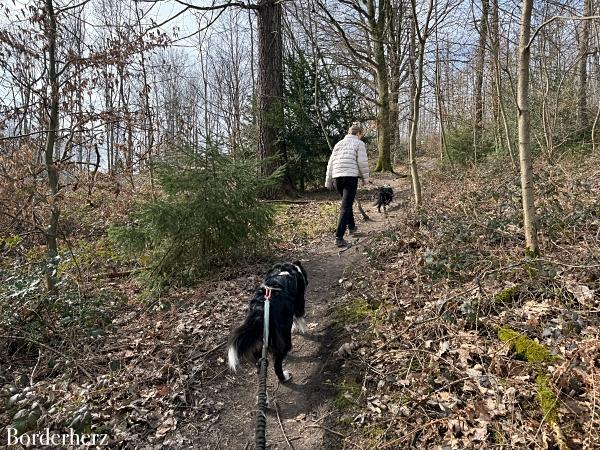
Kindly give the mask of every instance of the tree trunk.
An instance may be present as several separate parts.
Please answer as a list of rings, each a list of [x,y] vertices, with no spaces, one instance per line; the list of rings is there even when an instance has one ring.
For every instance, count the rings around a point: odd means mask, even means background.
[[[384,52],[383,43],[377,43],[375,58],[377,65],[378,110],[377,119],[379,133],[378,146],[378,160],[375,168],[375,172],[388,171],[392,171],[390,147],[390,99],[389,94],[388,71]]]
[[[534,200],[533,174],[532,159],[530,145],[529,82],[530,49],[529,44],[531,30],[531,20],[533,5],[533,0],[522,0],[522,11],[518,61],[519,69],[517,93],[518,112],[519,145],[521,176],[521,183],[524,227],[526,242],[526,252],[535,255],[539,255],[539,249],[537,235],[537,227]]]
[[[389,105],[390,113],[389,123],[390,131],[390,149],[393,169],[395,161],[398,155],[398,150],[400,143],[399,120],[399,103],[401,84],[401,70],[403,55],[403,44],[402,39],[404,15],[403,4],[392,4],[392,0],[388,0],[386,7],[386,14],[388,18],[387,35],[386,41],[388,42],[387,47],[389,71],[390,99]]]
[[[421,188],[416,161],[417,137],[419,129],[419,124],[420,106],[424,75],[424,60],[426,41],[430,31],[430,23],[435,4],[434,0],[429,0],[427,12],[422,29],[419,26],[416,5],[416,0],[411,0],[412,17],[412,26],[411,39],[409,47],[412,73],[412,77],[415,78],[415,91],[414,91],[411,128],[409,142],[409,162],[415,205],[418,209],[422,204],[422,197]],[[419,45],[418,52],[418,58],[415,65],[415,51],[416,47],[415,38],[416,37]]]
[[[52,0],[45,0],[46,15],[45,20],[45,31],[47,42],[48,74],[48,82],[50,89],[50,100],[49,123],[45,147],[45,163],[50,191],[50,214],[49,223],[45,233],[48,260],[46,270],[46,281],[48,290],[52,293],[56,293],[58,280],[57,273],[58,247],[57,240],[60,210],[58,205],[59,183],[59,176],[54,158],[59,117],[59,77],[57,71],[56,51],[57,31],[57,23]]]
[[[439,43],[439,39],[437,27],[436,26],[435,35],[435,52],[436,56],[435,71],[435,91],[438,114],[439,125],[440,151],[440,158],[442,161],[445,155],[449,163],[452,164],[452,159],[448,149],[445,131],[444,102],[441,83],[441,76]],[[437,15],[437,8],[436,10],[436,17]]]
[[[413,113],[409,144],[409,162],[412,182],[415,205],[420,208],[422,201],[422,197],[421,188],[416,161],[416,156],[419,115],[420,113],[420,103],[421,89],[419,89],[419,81],[417,87],[413,101]],[[419,76],[422,81],[422,75]]]
[[[281,135],[283,124],[283,62],[282,53],[283,49],[281,27],[282,6],[280,2],[275,0],[261,0],[258,5],[257,15],[258,19],[258,106],[258,157],[262,162],[269,158],[268,162],[262,164],[261,171],[264,176],[271,175],[282,164],[284,156]]]
[[[386,15],[386,4],[385,0],[379,0],[376,19],[373,6],[374,2],[370,2],[370,12],[372,16],[370,23],[375,46],[374,55],[376,66],[378,103],[377,106],[378,112],[377,116],[378,132],[378,158],[374,171],[377,172],[387,171],[392,172],[390,148],[391,135],[390,130],[390,101],[389,90],[388,67],[385,49]]]
[[[587,106],[587,69],[589,46],[590,24],[590,20],[582,20],[580,26],[580,36],[578,48],[579,57],[578,66],[579,81],[578,92],[578,103],[577,120],[580,131],[586,130],[589,126]],[[588,17],[592,15],[592,0],[584,0],[584,16]]]
[[[416,45],[415,24],[414,19],[411,18],[409,45],[409,57],[408,61],[409,71],[409,108],[407,134],[410,140],[412,129],[412,122],[414,115],[414,100],[416,93]],[[410,145],[409,148],[409,165],[411,160],[410,155]]]
[[[482,10],[480,25],[480,30],[475,71],[476,71],[475,80],[475,106],[474,129],[474,141],[475,161],[477,161],[477,156],[478,152],[481,148],[483,128],[483,88],[486,45],[488,25],[488,20],[489,0],[481,0]]]
[[[400,63],[396,62],[392,70],[390,82],[390,99],[389,103],[390,113],[389,119],[390,137],[390,154],[393,150],[394,155],[397,155],[397,150],[399,146],[400,139],[398,126],[399,124],[399,102],[400,80]],[[392,168],[393,170],[393,163]]]
[[[498,0],[492,0],[490,5],[492,9],[487,13],[490,18],[488,32],[490,47],[490,64],[492,72],[491,76],[492,86],[491,102],[492,104],[495,141],[496,152],[500,150],[502,146],[501,116],[500,109],[500,100],[497,94],[498,90],[498,79],[499,75],[498,71],[499,51],[499,11]]]

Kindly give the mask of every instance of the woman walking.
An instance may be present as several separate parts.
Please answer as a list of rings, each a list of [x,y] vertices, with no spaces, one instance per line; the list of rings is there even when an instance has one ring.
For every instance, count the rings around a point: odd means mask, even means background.
[[[328,163],[325,185],[328,189],[336,188],[342,198],[339,218],[335,236],[335,244],[339,247],[346,247],[350,244],[343,238],[347,229],[350,235],[358,235],[352,208],[358,185],[358,178],[362,180],[363,185],[369,181],[369,174],[368,161],[365,144],[362,140],[364,133],[362,126],[355,121],[350,127],[346,136],[335,145]]]

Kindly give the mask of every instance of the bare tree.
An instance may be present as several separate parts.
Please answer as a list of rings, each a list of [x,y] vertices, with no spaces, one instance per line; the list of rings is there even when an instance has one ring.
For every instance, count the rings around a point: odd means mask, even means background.
[[[474,107],[475,111],[474,118],[474,149],[475,161],[477,161],[478,150],[481,150],[483,129],[483,89],[486,47],[488,31],[489,9],[489,0],[481,0],[481,14],[479,30],[479,39],[478,43],[475,70],[475,103]]]
[[[448,151],[445,126],[445,115],[444,98],[442,90],[441,58],[440,49],[440,42],[438,32],[438,27],[436,27],[435,32],[435,93],[437,108],[439,127],[440,151],[440,159],[443,159],[445,155],[452,164],[452,159]]]
[[[361,67],[372,76],[376,99],[372,99],[376,106],[376,119],[378,134],[377,146],[378,154],[375,171],[392,171],[391,156],[391,146],[393,139],[391,123],[395,121],[396,114],[389,114],[394,110],[393,101],[397,104],[397,97],[395,93],[390,98],[390,76],[394,93],[399,91],[400,76],[395,67],[390,68],[390,53],[395,64],[400,64],[401,51],[400,47],[401,13],[399,9],[403,7],[401,2],[392,5],[391,0],[351,0],[336,5],[336,7],[346,7],[339,10],[328,5],[322,1],[317,2],[321,11],[324,12],[326,20],[343,44],[343,46],[354,66]],[[390,41],[390,32],[394,41]]]
[[[587,101],[587,83],[588,73],[587,73],[590,32],[590,20],[583,20],[580,25],[580,30],[578,52],[578,71],[579,76],[577,117],[580,130],[586,130],[589,125]],[[584,6],[583,17],[591,17],[593,13],[592,4],[592,0],[584,0]]]
[[[433,0],[429,0],[423,23],[419,23],[417,7],[415,0],[411,0],[413,31],[411,35],[412,48],[416,50],[416,56],[413,49],[410,56],[412,71],[412,76],[414,79],[414,95],[412,99],[412,110],[411,125],[409,141],[409,162],[415,206],[420,207],[422,203],[422,196],[420,180],[416,161],[417,143],[417,137],[419,130],[419,125],[420,109],[425,67],[425,46],[429,35],[432,16],[434,8],[437,4]]]
[[[492,19],[490,25],[491,56],[493,76],[493,87],[492,98],[497,106],[494,109],[496,117],[496,122],[498,141],[502,142],[501,134],[504,134],[507,149],[513,166],[516,167],[516,162],[513,151],[512,136],[509,126],[504,98],[503,85],[501,72],[500,49],[499,14],[499,0],[492,0]],[[499,130],[502,128],[504,133]]]
[[[535,255],[539,254],[539,249],[537,233],[537,223],[534,199],[533,174],[533,164],[530,145],[530,113],[529,108],[530,50],[531,22],[533,6],[533,0],[523,0],[522,4],[521,27],[519,45],[519,70],[517,99],[518,105],[519,146],[521,177],[521,185],[524,227],[526,242],[526,250],[531,254]]]
[[[410,27],[406,27],[407,21],[405,15],[405,2],[402,0],[389,0],[388,9],[389,24],[387,28],[387,49],[389,64],[389,81],[390,97],[389,104],[390,114],[389,123],[391,136],[390,139],[390,147],[393,154],[395,156],[400,145],[400,92],[403,85],[408,78],[409,72],[407,65],[408,47],[408,31]]]
[[[58,126],[59,100],[59,73],[57,61],[57,23],[53,0],[45,0],[45,6],[43,24],[44,35],[47,42],[46,48],[47,56],[47,83],[50,89],[48,127],[45,148],[45,163],[50,191],[49,203],[50,207],[50,215],[47,229],[45,233],[47,249],[48,262],[46,272],[47,287],[50,292],[56,292],[57,284],[57,270],[58,246],[57,241],[60,211],[58,204],[59,186],[59,178],[54,157]]]

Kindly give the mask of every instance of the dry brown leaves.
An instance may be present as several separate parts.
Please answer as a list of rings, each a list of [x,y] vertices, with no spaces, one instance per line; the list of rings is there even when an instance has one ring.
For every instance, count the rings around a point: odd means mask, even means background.
[[[550,448],[556,443],[554,434],[538,403],[536,379],[538,367],[518,359],[498,337],[497,329],[505,324],[546,346],[558,359],[547,366],[551,388],[558,397],[559,424],[570,448],[600,448],[600,352],[600,269],[599,177],[592,175],[597,163],[589,162],[540,169],[538,189],[543,259],[523,258],[517,178],[496,168],[472,169],[461,175],[438,171],[426,176],[428,211],[416,217],[406,210],[399,221],[367,250],[371,264],[354,274],[381,304],[374,318],[363,322],[357,335],[368,336],[355,345],[363,348],[362,354],[343,355],[361,362],[365,381],[359,407],[342,413],[342,420],[352,425],[349,440],[366,448]]]
[[[41,406],[35,429],[49,428],[54,432],[62,432],[75,420],[87,422],[95,433],[108,433],[111,447],[152,448],[180,448],[188,446],[209,432],[226,406],[221,391],[226,383],[225,342],[233,323],[242,319],[250,293],[258,286],[263,268],[250,267],[245,275],[229,280],[204,281],[195,289],[180,289],[152,304],[132,303],[116,317],[103,335],[71,343],[73,348],[60,350],[63,357],[44,352],[36,372],[30,372],[34,361],[21,360],[21,364],[13,364],[11,373],[2,373],[3,401],[14,396],[14,403],[1,418],[4,426],[10,424],[18,411],[32,411]],[[90,377],[78,371],[81,366]],[[47,369],[54,363],[56,370]]]

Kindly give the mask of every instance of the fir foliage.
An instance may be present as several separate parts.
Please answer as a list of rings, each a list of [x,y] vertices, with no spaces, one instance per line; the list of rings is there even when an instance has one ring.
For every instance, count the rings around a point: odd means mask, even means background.
[[[474,145],[474,140],[473,129],[468,125],[464,125],[451,126],[447,131],[446,135],[447,143],[447,152],[444,156],[445,160],[449,158],[454,162],[460,164],[470,164],[478,161],[482,161],[485,157],[493,153],[494,149],[493,137],[491,133],[484,130],[480,147],[476,151]]]
[[[256,160],[235,160],[221,155],[199,156],[184,152],[184,156],[162,163],[158,171],[158,179],[163,194],[159,198],[138,205],[128,226],[113,228],[110,233],[126,252],[137,257],[142,264],[149,266],[150,279],[160,284],[188,283],[218,267],[245,260],[268,246],[267,236],[274,219],[274,211],[271,205],[260,201],[260,193],[276,184],[281,176],[281,169],[269,178],[258,177],[258,164]]]
[[[352,88],[343,88],[321,68],[317,71],[313,61],[309,61],[302,52],[296,51],[285,57],[284,102],[285,121],[284,128],[284,140],[286,145],[288,174],[294,187],[302,191],[314,185],[321,187],[324,180],[328,160],[331,152],[329,147],[344,137],[350,124],[364,116]],[[315,106],[315,84],[316,86],[317,101]]]

